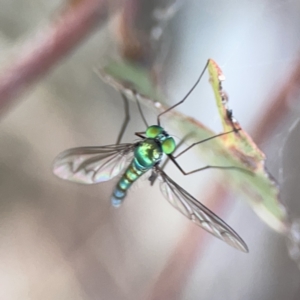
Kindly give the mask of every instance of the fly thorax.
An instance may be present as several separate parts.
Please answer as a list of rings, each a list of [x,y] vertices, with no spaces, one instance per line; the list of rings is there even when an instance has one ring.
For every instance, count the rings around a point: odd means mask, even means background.
[[[156,140],[151,138],[148,138],[144,140],[136,147],[134,154],[135,155],[135,159],[140,166],[145,169],[148,169],[152,167],[161,160],[163,154],[162,147],[160,142]]]

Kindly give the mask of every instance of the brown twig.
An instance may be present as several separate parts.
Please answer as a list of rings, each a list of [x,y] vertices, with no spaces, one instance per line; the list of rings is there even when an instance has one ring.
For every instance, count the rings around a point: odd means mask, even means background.
[[[202,230],[196,231],[193,225],[188,225],[181,238],[181,239],[170,258],[161,274],[156,278],[152,287],[151,296],[146,299],[150,300],[167,299],[175,299],[180,298],[180,293],[185,285],[187,276],[190,274],[195,262],[201,254],[199,250],[204,250],[198,247],[203,240],[206,233]],[[253,139],[259,144],[271,136],[276,126],[289,113],[288,100],[291,93],[298,90],[300,85],[300,60],[285,83],[280,91],[276,94],[277,96],[269,104],[261,118],[257,123],[253,131]],[[229,208],[226,204],[227,192],[223,189],[221,184],[214,186],[213,194],[209,194],[209,202],[213,201],[215,205],[209,207],[214,211],[220,211],[220,208]]]
[[[31,85],[44,75],[58,62],[71,51],[99,24],[106,20],[107,9],[105,0],[85,0],[63,13],[60,18],[55,20],[48,28],[39,33],[36,37],[29,41],[26,46],[18,51],[18,56],[11,66],[9,67],[0,74],[0,113],[2,113],[8,106],[12,104],[13,100]]]
[[[253,131],[252,135],[255,141],[258,145],[267,140],[269,136],[273,133],[276,128],[281,120],[286,116],[290,109],[288,104],[288,100],[290,96],[294,92],[299,92],[300,82],[300,59],[295,65],[295,66],[279,91],[277,91],[273,101],[270,102],[269,105],[260,119],[257,123]]]

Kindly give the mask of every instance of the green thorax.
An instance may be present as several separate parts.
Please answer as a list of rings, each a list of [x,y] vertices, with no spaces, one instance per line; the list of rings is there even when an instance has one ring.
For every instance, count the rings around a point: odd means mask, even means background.
[[[152,168],[155,164],[159,163],[162,158],[163,154],[170,154],[174,152],[176,145],[174,139],[167,134],[161,126],[156,125],[152,125],[147,128],[146,133],[147,138],[146,138],[138,144],[135,150],[134,155],[136,163],[143,169],[148,169]]]
[[[163,154],[161,143],[155,139],[149,138],[144,139],[146,140],[141,141],[135,149],[134,155],[135,159],[139,166],[143,169],[149,169],[153,167],[156,163],[160,162],[161,159]]]

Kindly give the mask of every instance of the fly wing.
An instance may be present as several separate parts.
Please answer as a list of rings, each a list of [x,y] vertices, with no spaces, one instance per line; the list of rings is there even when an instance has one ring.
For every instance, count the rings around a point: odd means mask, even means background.
[[[162,180],[160,187],[163,194],[168,201],[178,210],[188,218],[207,231],[216,237],[222,240],[231,246],[239,250],[244,252],[248,252],[248,247],[239,235],[228,225],[223,221],[216,215],[187,192],[176,183],[158,167],[156,167],[156,170],[159,174]]]
[[[124,168],[130,157],[132,157],[135,144],[127,144],[110,145],[99,147],[82,147],[69,149],[64,151],[56,157],[53,167],[53,171],[55,175],[63,179],[81,183],[84,184],[92,184],[107,181],[118,175]]]

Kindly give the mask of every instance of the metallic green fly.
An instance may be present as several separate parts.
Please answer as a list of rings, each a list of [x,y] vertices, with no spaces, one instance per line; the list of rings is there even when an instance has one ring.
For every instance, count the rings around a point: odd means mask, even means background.
[[[242,171],[248,171],[232,166],[206,166],[186,173],[175,159],[196,145],[225,134],[238,131],[235,129],[229,132],[222,133],[198,142],[191,145],[175,156],[173,154],[176,148],[175,140],[164,129],[160,123],[160,117],[185,101],[200,81],[207,66],[207,64],[193,87],[182,100],[161,113],[157,117],[157,125],[148,126],[142,111],[137,97],[136,98],[139,110],[147,128],[145,132],[137,132],[134,134],[140,138],[139,142],[119,144],[129,120],[129,116],[128,101],[125,95],[121,94],[124,100],[126,116],[116,144],[97,147],[83,147],[70,149],[63,152],[55,159],[53,170],[54,174],[63,179],[85,184],[93,184],[110,180],[118,175],[123,171],[123,175],[119,180],[113,192],[111,199],[112,205],[117,207],[123,202],[130,186],[144,174],[150,171],[149,180],[152,186],[157,178],[161,178],[161,190],[164,196],[171,204],[188,218],[213,235],[241,251],[248,252],[248,247],[239,235],[229,226],[211,211],[192,196],[169,177],[163,170],[164,165],[160,166],[164,156],[167,156],[178,168],[185,175],[211,168],[222,169],[236,169]]]

